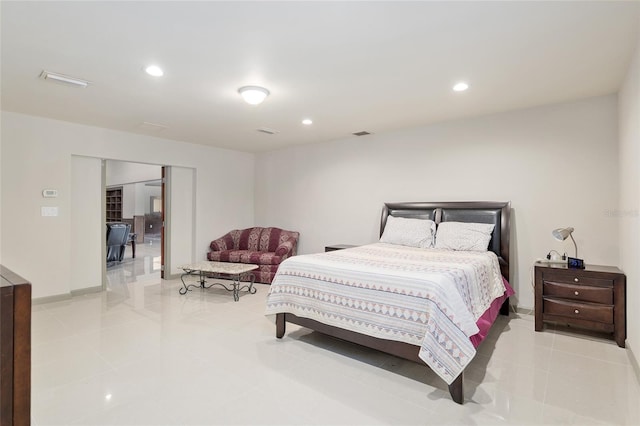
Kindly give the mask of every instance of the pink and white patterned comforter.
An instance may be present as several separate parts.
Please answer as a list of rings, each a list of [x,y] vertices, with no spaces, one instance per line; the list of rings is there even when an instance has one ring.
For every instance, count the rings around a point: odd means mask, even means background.
[[[420,346],[419,357],[450,385],[475,355],[475,349],[469,338],[478,332],[476,322],[496,298],[505,292],[497,256],[492,252],[467,252],[416,248],[380,243],[368,245],[325,253],[296,256],[287,259],[280,266],[271,286],[267,301],[266,314],[289,313],[366,335]]]

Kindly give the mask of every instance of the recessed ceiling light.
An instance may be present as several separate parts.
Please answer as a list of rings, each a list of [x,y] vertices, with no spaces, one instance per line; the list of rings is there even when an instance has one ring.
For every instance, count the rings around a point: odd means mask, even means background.
[[[238,91],[245,101],[246,102],[252,105],[257,105],[263,102],[270,93],[267,89],[262,87],[256,86],[245,86],[238,89]]]
[[[312,120],[307,118],[302,120],[302,124],[306,125],[310,125],[314,123],[313,122]]]
[[[459,82],[453,86],[453,90],[457,92],[459,92],[466,91],[469,87],[469,85],[467,83],[463,82]]]
[[[164,72],[163,71],[159,66],[155,65],[150,65],[145,68],[145,72],[150,75],[155,77],[159,77],[163,76]]]

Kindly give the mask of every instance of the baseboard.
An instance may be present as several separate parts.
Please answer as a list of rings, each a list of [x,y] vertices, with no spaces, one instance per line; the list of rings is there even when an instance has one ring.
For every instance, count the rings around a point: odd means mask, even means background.
[[[627,350],[627,354],[636,376],[639,386],[640,384],[640,365],[637,358],[635,354],[636,353],[632,348],[632,347],[627,340],[625,345]]]
[[[511,307],[516,313],[524,315],[534,315],[535,313],[535,309],[533,308],[522,307],[513,305]]]
[[[102,286],[94,286],[96,287],[92,287],[74,290],[71,291],[70,294],[72,297],[79,296],[87,294],[91,294],[95,293],[100,292],[103,290]]]
[[[55,302],[67,300],[71,299],[73,297],[100,292],[102,291],[102,286],[95,286],[97,287],[92,287],[70,291],[70,293],[51,296],[36,298],[32,298],[32,305],[37,305]]]
[[[71,299],[72,296],[71,293],[66,293],[68,294],[63,294],[51,296],[37,298],[33,298],[32,301],[32,305],[36,305],[49,303],[67,300]]]

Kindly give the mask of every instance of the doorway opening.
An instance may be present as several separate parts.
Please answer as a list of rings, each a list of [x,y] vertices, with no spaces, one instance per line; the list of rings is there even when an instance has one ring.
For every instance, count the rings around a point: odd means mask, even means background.
[[[105,160],[105,175],[104,179],[105,195],[105,222],[106,234],[105,279],[102,287],[115,292],[122,291],[128,294],[129,285],[139,281],[162,279],[164,237],[163,232],[165,196],[163,182],[163,166],[123,161]]]

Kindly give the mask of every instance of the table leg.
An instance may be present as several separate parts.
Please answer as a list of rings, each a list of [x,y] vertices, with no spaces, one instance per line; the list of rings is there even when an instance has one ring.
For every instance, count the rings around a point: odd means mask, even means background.
[[[258,290],[254,287],[255,275],[249,271],[249,285],[242,286],[241,278],[245,274],[225,274],[225,278],[231,278],[232,281],[231,288],[222,283],[211,283],[210,285],[206,285],[206,277],[207,273],[205,271],[185,270],[185,273],[180,276],[184,287],[179,289],[179,293],[183,295],[190,291],[190,287],[199,287],[202,289],[207,289],[213,286],[219,286],[224,288],[228,291],[233,292],[234,301],[239,301],[239,292],[246,289],[251,294],[255,294]],[[194,275],[198,271],[198,284],[186,284],[184,278],[188,276]]]
[[[239,275],[235,275],[234,277],[233,275],[233,293],[234,301],[239,301],[239,293],[240,281],[240,277]]]
[[[187,293],[187,291],[190,291],[188,287],[190,287],[185,283],[184,278],[186,276],[190,276],[192,271],[185,271],[185,273],[181,275],[181,280],[183,284],[183,288],[180,288],[179,290],[179,294],[183,295]]]

